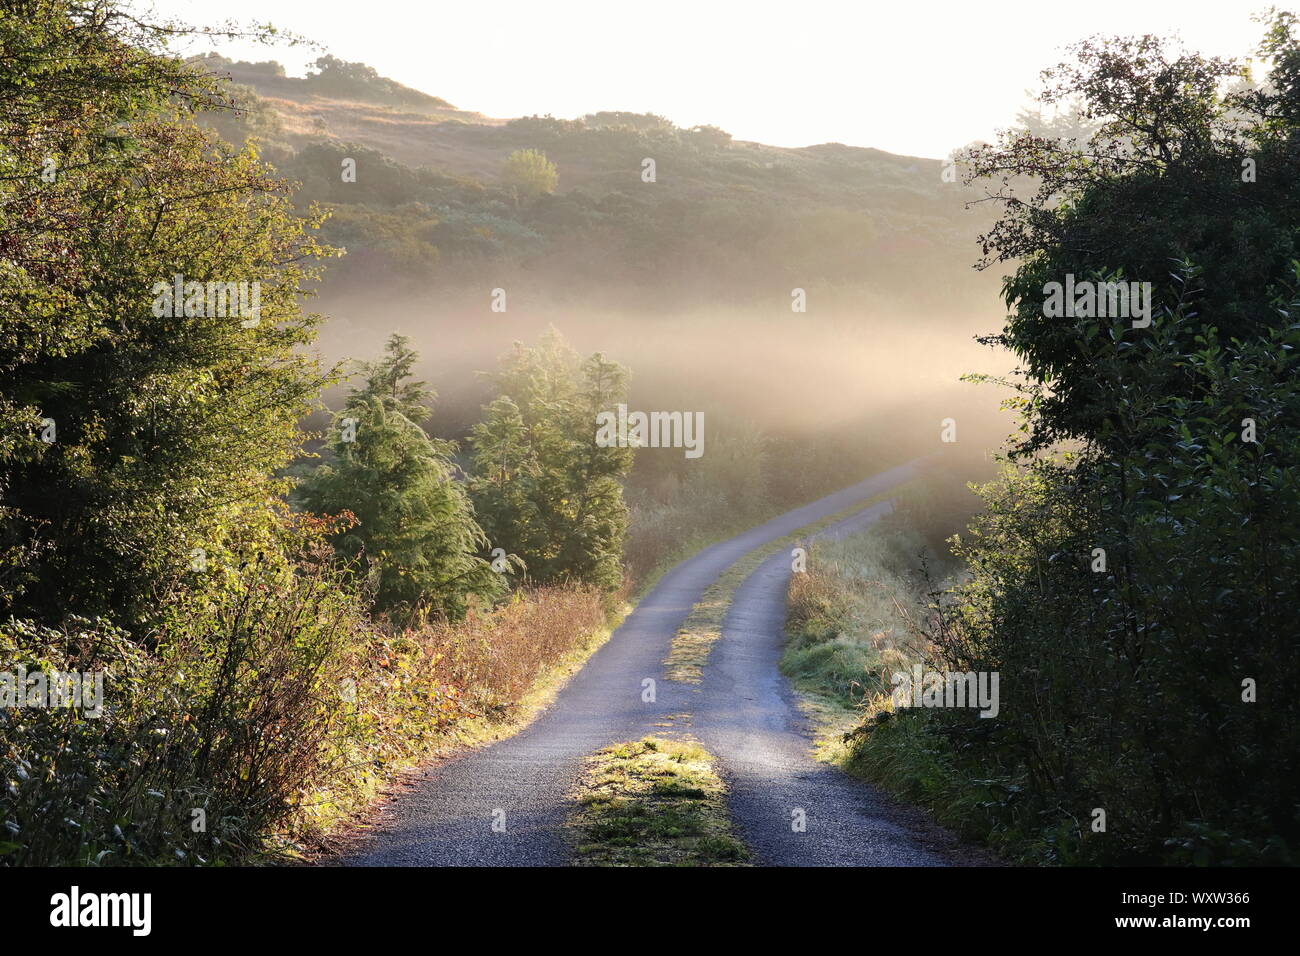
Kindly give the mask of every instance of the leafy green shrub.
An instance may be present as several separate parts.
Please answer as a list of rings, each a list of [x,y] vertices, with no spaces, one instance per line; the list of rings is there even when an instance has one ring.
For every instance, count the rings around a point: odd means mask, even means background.
[[[521,591],[499,609],[472,609],[464,621],[397,630],[374,626],[321,538],[331,527],[313,518],[295,518],[306,549],[296,567],[258,558],[249,562],[221,590],[187,594],[168,610],[169,621],[148,650],[107,622],[72,621],[58,629],[14,621],[0,627],[0,660],[35,671],[104,671],[104,712],[98,719],[75,709],[0,708],[0,865],[193,865],[247,861],[319,845],[332,825],[364,806],[384,780],[480,720],[493,724],[520,717],[520,703],[541,678],[606,627],[608,595],[579,586]]]
[[[1045,863],[1294,863],[1300,836],[1295,784],[1300,777],[1300,702],[1290,690],[1300,678],[1294,612],[1300,593],[1300,347],[1294,138],[1300,55],[1291,14],[1273,14],[1262,51],[1280,64],[1268,86],[1223,93],[1240,69],[1230,62],[1168,53],[1155,37],[1079,44],[1077,61],[1053,71],[1052,101],[1078,95],[1098,129],[1083,147],[1024,136],[973,153],[977,173],[1034,177],[1037,190],[1027,202],[1013,202],[985,241],[998,259],[1020,262],[1004,289],[1011,316],[998,341],[1024,360],[1026,380],[1014,401],[1025,417],[1006,475],[981,490],[987,507],[956,548],[971,577],[933,605],[922,635],[933,669],[1000,673],[998,717],[982,721],[973,711],[938,709],[865,723],[856,740],[858,759],[908,794],[918,795],[944,819],[980,820],[992,839],[1020,858]],[[1135,325],[1128,316],[1045,316],[1045,281],[1069,274],[1091,281],[1152,278],[1152,323]],[[1240,176],[1243,149],[1271,171],[1256,184]]]
[[[534,197],[554,192],[559,178],[555,164],[547,159],[543,152],[533,149],[515,150],[507,157],[502,176],[503,183],[524,197]]]
[[[325,745],[341,703],[337,686],[344,655],[362,621],[341,579],[318,555],[295,571],[255,559],[242,569],[235,588],[217,597],[192,594],[169,610],[169,623],[149,651],[107,622],[74,621],[59,629],[12,621],[0,629],[0,659],[35,670],[105,672],[103,716],[97,718],[66,708],[6,708],[0,711],[0,749],[7,789],[0,797],[0,816],[6,829],[4,862],[13,865],[171,863],[197,864],[258,851],[265,836],[286,823],[305,789],[320,784],[330,771]]]

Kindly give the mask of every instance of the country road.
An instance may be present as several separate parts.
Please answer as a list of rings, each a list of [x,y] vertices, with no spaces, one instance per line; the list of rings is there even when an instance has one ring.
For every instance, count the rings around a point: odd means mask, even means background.
[[[584,757],[611,743],[659,732],[670,715],[692,714],[688,730],[714,751],[733,790],[731,808],[739,829],[763,863],[788,864],[943,865],[943,854],[926,846],[870,788],[812,760],[807,737],[787,687],[777,671],[789,554],[784,552],[763,563],[738,591],[700,686],[666,680],[663,663],[675,633],[708,586],[744,554],[915,478],[923,462],[917,461],[893,468],[704,550],[669,571],[539,717],[517,735],[463,755],[431,763],[419,773],[411,790],[393,801],[370,831],[332,863],[359,866],[516,866],[565,865],[571,858],[563,827],[569,805],[566,799],[581,771]],[[861,527],[887,511],[886,501],[824,530],[825,535]],[[791,809],[806,811],[807,831],[792,832]],[[656,680],[655,701],[643,702],[643,680]]]
[[[789,866],[945,866],[951,861],[904,823],[898,807],[869,786],[810,756],[810,730],[796,704],[792,689],[779,671],[792,557],[784,550],[765,560],[738,588],[704,673],[702,693],[692,728],[696,737],[717,757],[730,790],[729,806],[742,838],[751,847],[759,864]],[[813,541],[855,534],[891,511],[891,501],[880,502],[809,537]]]

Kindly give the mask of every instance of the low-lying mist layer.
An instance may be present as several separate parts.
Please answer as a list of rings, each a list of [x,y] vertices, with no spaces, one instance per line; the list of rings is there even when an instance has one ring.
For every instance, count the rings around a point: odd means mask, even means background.
[[[976,343],[973,337],[994,327],[999,318],[992,308],[986,315],[798,314],[778,300],[769,316],[720,308],[672,315],[588,314],[580,310],[511,308],[506,314],[490,312],[486,295],[481,311],[442,311],[436,303],[414,300],[372,307],[353,299],[330,307],[332,316],[319,341],[327,359],[369,356],[388,332],[407,334],[424,358],[419,373],[440,392],[429,426],[437,434],[454,437],[471,424],[492,390],[480,371],[491,371],[515,341],[533,342],[551,325],[580,353],[601,352],[631,369],[629,407],[644,410],[686,410],[711,412],[706,428],[719,436],[747,424],[782,437],[841,433],[872,423],[857,434],[861,443],[892,442],[923,449],[938,439],[941,417],[957,419],[959,441],[997,445],[1011,420],[997,412],[998,390],[959,381],[967,373],[1005,374],[1011,364],[1006,357]]]

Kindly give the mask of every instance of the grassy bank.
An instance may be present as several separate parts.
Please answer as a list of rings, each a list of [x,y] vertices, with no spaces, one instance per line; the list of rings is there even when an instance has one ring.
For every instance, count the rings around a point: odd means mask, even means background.
[[[586,588],[556,587],[517,592],[504,606],[470,615],[463,623],[431,625],[376,644],[371,672],[380,675],[348,702],[348,719],[356,729],[348,739],[351,775],[329,783],[303,806],[296,819],[290,853],[328,846],[330,830],[357,817],[395,775],[430,758],[512,736],[533,720],[612,633],[629,608]]]
[[[929,811],[935,820],[967,840],[983,843],[1024,861],[1033,856],[1024,838],[1013,839],[999,830],[987,807],[1006,797],[1010,784],[1000,785],[959,765],[952,740],[933,730],[926,710],[893,709],[891,675],[931,658],[933,651],[918,627],[926,612],[929,585],[918,571],[923,555],[934,572],[937,555],[927,552],[921,535],[897,519],[845,540],[817,546],[811,554],[807,573],[793,576],[787,612],[787,643],[781,666],[796,688],[801,706],[814,725],[816,757]]]
[[[941,544],[937,544],[913,523],[917,512],[930,514],[943,478],[918,480],[900,492],[895,511],[861,533],[844,539],[816,543],[810,551],[807,572],[792,575],[787,606],[787,642],[780,667],[799,693],[801,707],[814,719],[818,757],[844,766],[850,754],[844,736],[890,692],[890,674],[907,668],[926,651],[917,645],[916,624],[928,590],[959,571]]]
[[[860,534],[842,540],[817,544],[810,552],[807,573],[793,575],[788,598],[787,641],[781,664],[815,727],[817,757],[931,812],[935,820],[966,839],[983,843],[1015,859],[1029,863],[1043,850],[1041,843],[1001,826],[992,808],[1015,792],[1012,781],[996,781],[959,760],[953,739],[935,731],[925,710],[893,709],[891,674],[910,669],[915,662],[933,662],[934,652],[925,635],[933,594],[960,581],[964,569],[945,544],[945,536],[961,528],[976,501],[950,473],[939,472],[913,484],[900,496],[894,513]]]

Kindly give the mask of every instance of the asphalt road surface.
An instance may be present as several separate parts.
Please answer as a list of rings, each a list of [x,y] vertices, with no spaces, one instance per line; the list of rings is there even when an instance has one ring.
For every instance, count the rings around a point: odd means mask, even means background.
[[[710,583],[746,553],[915,478],[923,463],[913,462],[889,470],[708,548],[669,571],[536,720],[517,735],[457,757],[431,762],[335,864],[370,866],[562,866],[571,860],[563,825],[584,757],[611,743],[664,732],[662,725],[670,715],[692,714],[691,722],[680,724],[714,751],[732,788],[732,813],[762,863],[784,864],[940,864],[944,862],[872,789],[812,760],[806,731],[777,669],[790,557],[786,551],[765,562],[739,589],[700,686],[665,680],[663,663],[677,630]],[[827,530],[844,532],[879,517],[887,507],[876,506]],[[798,833],[790,823],[792,810],[804,810],[807,828]],[[645,701],[645,680],[655,680],[654,701]]]
[[[810,756],[811,728],[798,708],[789,685],[779,672],[788,587],[792,571],[791,555],[784,551],[765,560],[736,591],[704,673],[702,693],[692,732],[718,759],[729,788],[729,806],[740,835],[753,850],[758,864],[788,866],[946,866],[950,860],[917,825],[916,815],[905,812],[873,788]],[[856,533],[890,512],[892,505],[886,500],[826,529],[812,538],[831,538]]]

